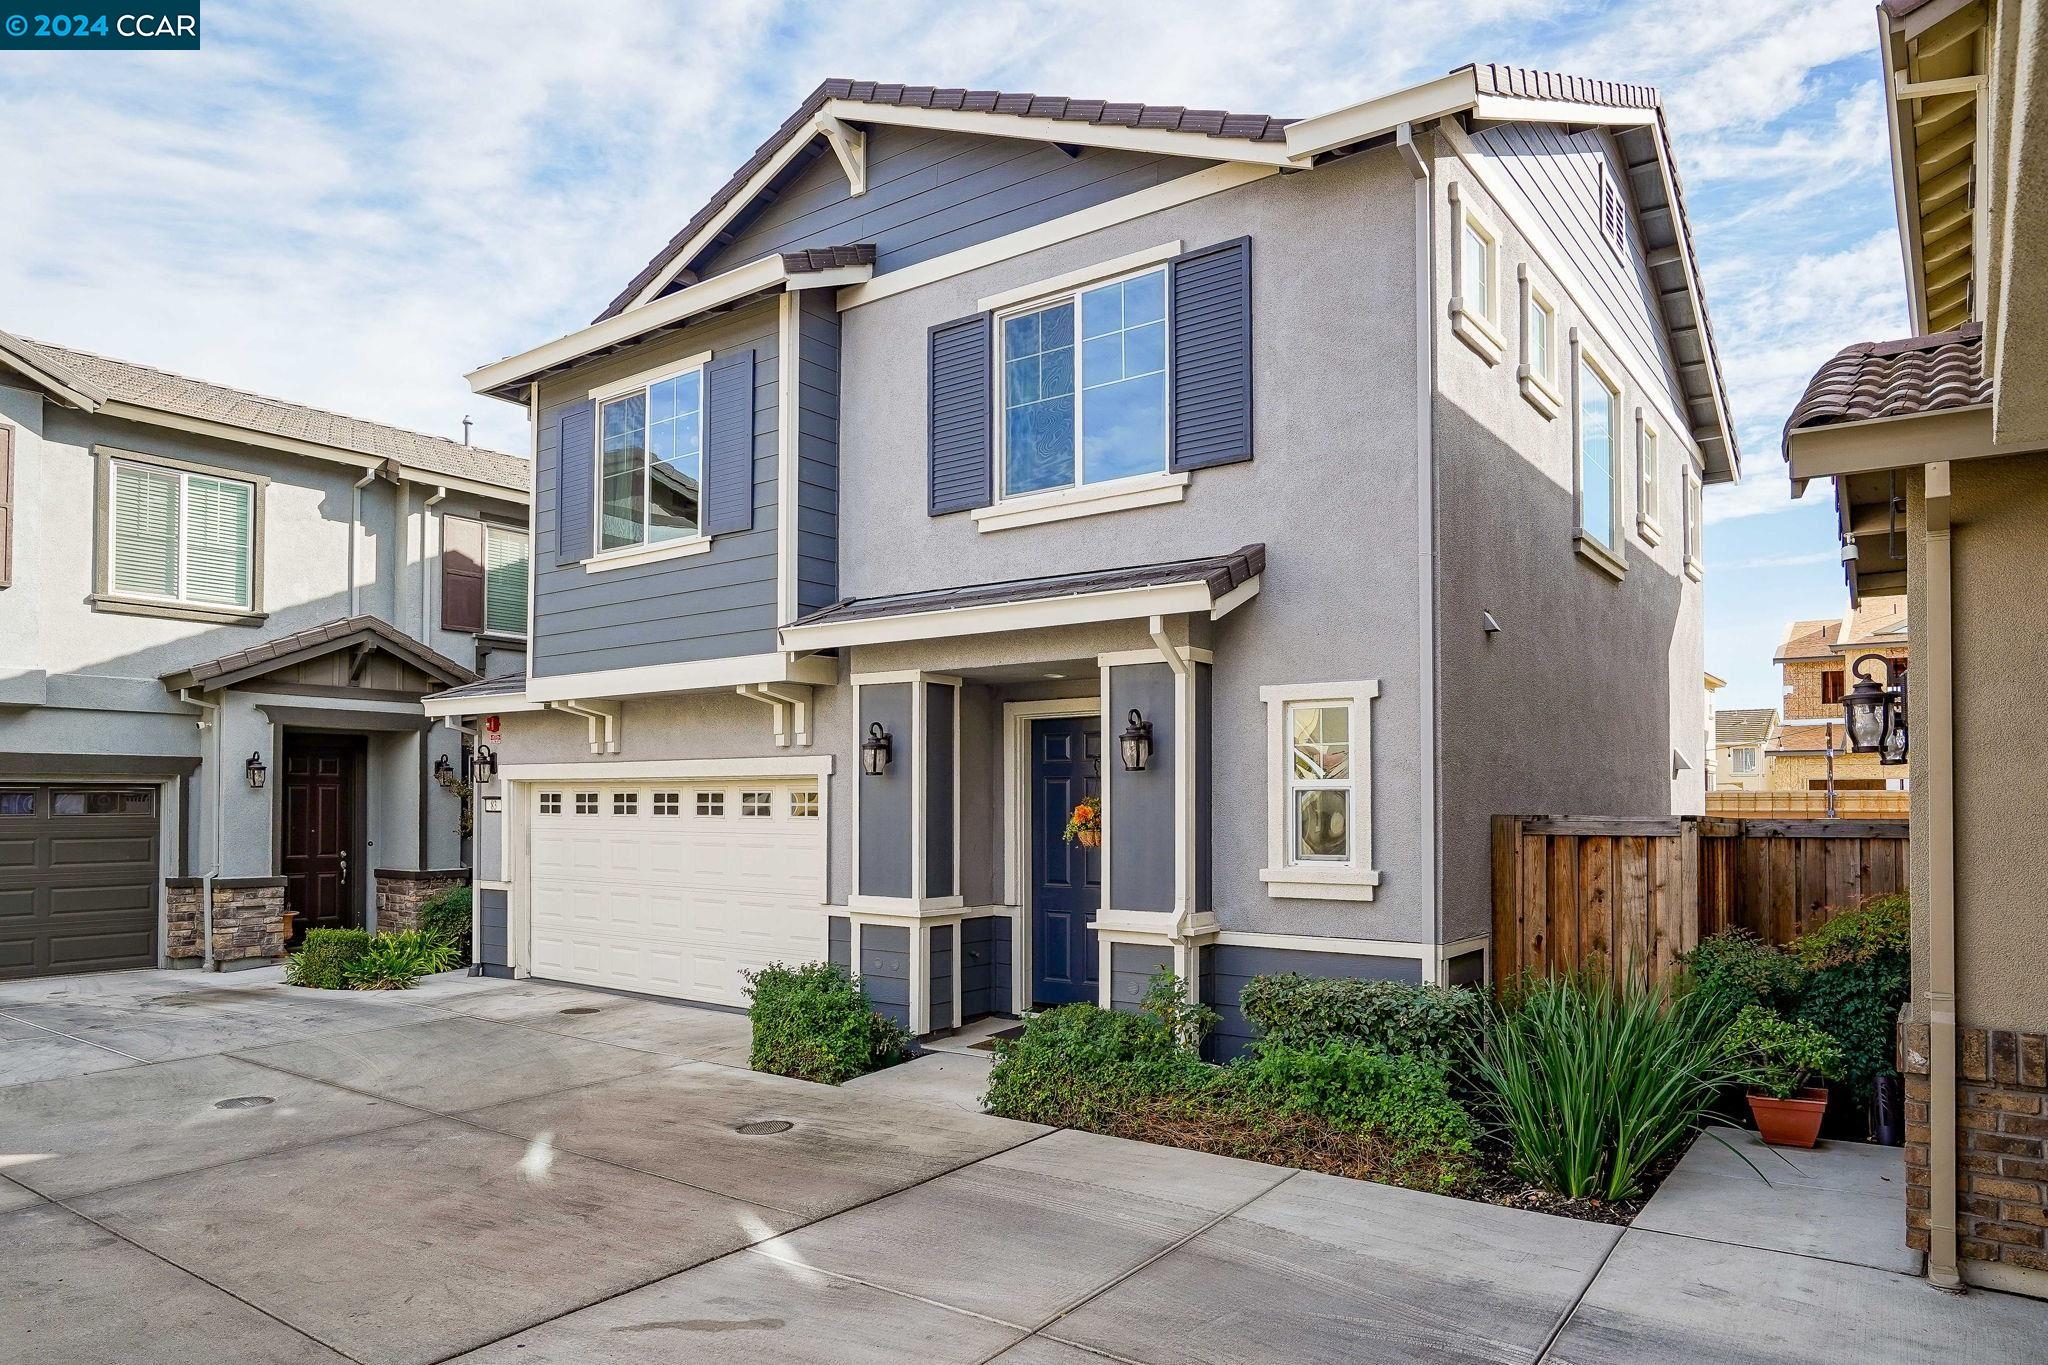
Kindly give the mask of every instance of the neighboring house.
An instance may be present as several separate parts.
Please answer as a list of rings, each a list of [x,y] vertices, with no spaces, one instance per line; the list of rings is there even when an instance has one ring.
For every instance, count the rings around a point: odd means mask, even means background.
[[[1769,750],[1778,733],[1778,715],[1775,708],[1717,710],[1716,714],[1714,791],[1756,791],[1769,789],[1772,761]]]
[[[1895,184],[1914,337],[1849,346],[1819,369],[1787,424],[1784,446],[1795,487],[1832,477],[1851,597],[1860,603],[1905,596],[1915,631],[1906,731],[1911,791],[1913,985],[1899,1049],[1907,1096],[1907,1237],[1935,1279],[2048,1295],[2048,862],[2043,856],[2042,740],[2029,703],[2048,665],[2048,369],[2040,362],[2048,311],[2048,6],[2037,0],[1888,0],[1879,10]]]
[[[1717,709],[1716,694],[1727,685],[1726,680],[1710,672],[1703,672],[1704,720],[1703,733],[1705,737],[1703,748],[1706,758],[1704,780],[1705,791],[1711,792],[1717,788],[1718,756],[1716,739],[1717,729]]]
[[[1840,618],[1792,621],[1773,659],[1783,670],[1783,720],[1767,751],[1770,776],[1761,789],[1786,792],[1856,792],[1905,789],[1907,781],[1904,767],[1882,765],[1877,754],[1850,752],[1844,729],[1843,695],[1855,684],[1857,662],[1875,653],[1903,672],[1908,666],[1909,640],[1905,600],[1899,596],[1861,600]],[[1863,671],[1881,677],[1881,668],[1868,664]]]
[[[1487,969],[1493,813],[1666,814],[1703,805],[1699,489],[1738,470],[1661,112],[1649,89],[1489,67],[1474,68],[1310,120],[839,81],[824,83],[588,327],[473,373],[477,391],[528,405],[536,433],[536,616],[530,677],[429,698],[431,713],[476,716],[503,761],[480,857],[485,952],[492,969],[739,1005],[743,969],[771,960],[835,959],[920,1035],[981,1015],[1081,999],[1129,1006],[1165,967],[1222,1010],[1221,1049],[1247,1040],[1237,990],[1251,975],[1282,970],[1413,981],[1474,981]],[[1104,802],[1101,848],[1062,838],[1082,797]]]
[[[407,923],[419,894],[465,875],[461,737],[422,716],[421,695],[524,666],[527,463],[514,457],[0,333],[0,850],[0,978],[93,969],[274,958],[296,927]]]

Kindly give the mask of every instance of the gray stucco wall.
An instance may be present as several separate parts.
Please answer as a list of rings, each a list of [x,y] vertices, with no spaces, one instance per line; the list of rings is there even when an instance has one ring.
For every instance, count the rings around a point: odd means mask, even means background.
[[[531,672],[543,676],[693,661],[773,651],[776,646],[778,331],[776,305],[772,301],[734,314],[718,316],[568,371],[542,385],[536,476],[535,551],[536,620]],[[707,553],[590,573],[582,563],[557,564],[557,461],[561,415],[598,387],[710,350],[714,356],[750,346],[755,356],[754,495],[752,529],[717,536]]]
[[[1103,775],[1109,824],[1107,893],[1113,903],[1105,909],[1161,912],[1174,910],[1176,848],[1175,791],[1183,755],[1183,738],[1177,716],[1175,676],[1164,662],[1109,669],[1109,710],[1103,718]],[[1119,740],[1133,709],[1152,725],[1153,753],[1144,772],[1126,772],[1120,759]]]
[[[1676,403],[1660,349],[1634,346],[1635,329],[1598,337],[1604,354],[1623,357],[1623,436],[1616,455],[1627,572],[1620,582],[1575,552],[1575,448],[1568,335],[1575,326],[1591,338],[1597,324],[1577,307],[1506,215],[1453,159],[1438,159],[1437,328],[1439,398],[1435,410],[1439,720],[1443,830],[1443,941],[1486,934],[1490,928],[1491,816],[1500,813],[1633,815],[1701,810],[1705,756],[1701,586],[1683,574],[1680,473],[1685,456]],[[1511,324],[1509,354],[1491,367],[1449,331],[1450,253],[1455,226],[1446,188],[1452,180],[1487,213],[1501,235],[1502,316]],[[1520,328],[1516,268],[1525,263],[1558,307],[1558,371],[1568,402],[1548,419],[1522,397],[1516,375]],[[1653,546],[1639,534],[1634,416],[1640,406],[1661,427],[1663,543]],[[1691,766],[1673,778],[1671,755],[1676,748]],[[1502,628],[1489,638],[1482,626],[1489,611]]]
[[[860,687],[859,733],[863,742],[871,725],[879,723],[891,740],[891,762],[882,774],[870,776],[856,769],[853,780],[859,783],[860,895],[906,898],[914,894],[910,836],[913,819],[913,775],[923,747],[914,733],[911,685],[904,683]]]
[[[1427,941],[1434,933],[1429,811],[1412,797],[1419,787],[1416,465],[1412,182],[1389,150],[1299,175],[1267,179],[854,309],[843,315],[842,461],[854,476],[841,491],[842,591],[864,595],[1215,553],[1260,540],[1270,547],[1262,595],[1215,626],[1213,772],[1230,775],[1217,795],[1213,832],[1215,910],[1225,926],[1280,932]],[[931,324],[973,312],[979,298],[1174,240],[1193,247],[1248,234],[1253,238],[1255,461],[1196,472],[1183,503],[985,534],[964,514],[930,519],[923,503],[925,386],[921,365],[907,365]],[[1377,678],[1374,842],[1383,881],[1372,903],[1273,899],[1257,876],[1265,861],[1265,730],[1260,685]],[[939,670],[950,643],[860,654],[861,658],[907,658]],[[1006,644],[1020,658],[1058,645],[1022,634]]]

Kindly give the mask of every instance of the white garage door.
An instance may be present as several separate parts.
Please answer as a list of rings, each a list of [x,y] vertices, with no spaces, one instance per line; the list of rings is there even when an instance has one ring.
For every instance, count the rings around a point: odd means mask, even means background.
[[[806,962],[826,957],[825,836],[819,785],[815,779],[720,779],[715,781],[620,784],[536,784],[532,793],[532,973],[559,980],[726,1004],[745,1005],[741,972],[773,961]]]

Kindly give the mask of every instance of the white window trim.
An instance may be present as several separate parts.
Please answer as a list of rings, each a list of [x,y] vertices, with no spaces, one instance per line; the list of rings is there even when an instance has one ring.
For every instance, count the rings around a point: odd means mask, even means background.
[[[1653,547],[1662,544],[1663,532],[1658,515],[1663,499],[1663,482],[1660,469],[1662,454],[1661,429],[1646,409],[1639,406],[1635,410],[1635,439],[1637,486],[1637,535],[1648,545]]]
[[[1579,554],[1619,580],[1626,572],[1626,561],[1623,557],[1622,482],[1616,469],[1615,437],[1622,408],[1623,391],[1612,366],[1604,361],[1595,349],[1585,344],[1576,327],[1570,329],[1573,487],[1574,499],[1574,543]],[[1584,449],[1582,376],[1589,367],[1601,378],[1611,396],[1610,445],[1610,506],[1607,544],[1587,533],[1583,483]]]
[[[1746,745],[1730,748],[1730,774],[1747,776],[1755,773],[1757,764],[1757,753],[1755,747]]]
[[[1554,299],[1533,279],[1528,264],[1519,263],[1517,269],[1520,292],[1520,350],[1518,370],[1518,387],[1525,400],[1547,419],[1554,419],[1561,409],[1563,400],[1557,386],[1556,374],[1559,334],[1559,315]],[[1540,308],[1549,316],[1548,374],[1533,365],[1533,341],[1536,311]]]
[[[1261,686],[1260,699],[1267,706],[1268,842],[1266,865],[1259,874],[1271,898],[1371,901],[1381,876],[1372,865],[1372,748],[1371,703],[1380,693],[1376,679],[1351,682]],[[1290,747],[1287,717],[1289,706],[1300,702],[1349,706],[1353,782],[1352,837],[1349,860],[1297,862],[1291,858]]]
[[[593,553],[582,563],[587,574],[701,553],[710,548],[712,538],[702,531],[704,466],[708,459],[709,378],[700,379],[699,422],[700,499],[698,512],[699,528],[695,536],[656,543],[642,542],[610,549],[594,548],[602,546],[604,513],[604,435],[603,410],[606,403],[649,390],[653,385],[694,371],[703,372],[714,354],[707,351],[648,370],[591,390],[589,397],[593,404],[592,539]],[[653,462],[650,452],[643,452],[643,536],[646,531],[645,510],[652,507],[651,489],[647,487]]]
[[[1040,504],[1056,495],[1076,495],[1076,500],[1093,489],[1171,474],[1171,401],[1174,358],[1172,344],[1172,272],[1162,270],[1158,260],[1137,268],[1091,278],[1087,282],[1034,294],[992,316],[994,445],[994,488],[996,500],[987,511],[1007,511],[1023,503]],[[1082,429],[1085,418],[1081,293],[1157,271],[1163,274],[1164,373],[1167,399],[1162,416],[1162,468],[1119,480],[1089,485],[1084,478]],[[1073,304],[1074,398],[1073,427],[1073,481],[1066,486],[1013,495],[1007,493],[1007,454],[1006,357],[1002,339],[1006,320],[1052,306],[1067,299]]]
[[[1139,273],[1182,254],[1184,247],[1182,240],[1174,240],[1159,245],[994,294],[977,300],[976,311],[994,312],[1011,310],[1106,282],[1118,277]]]
[[[1506,348],[1498,326],[1501,238],[1498,230],[1467,201],[1460,184],[1454,181],[1447,188],[1453,211],[1454,236],[1451,253],[1452,285],[1449,313],[1454,334],[1490,365],[1500,363]],[[1469,307],[1470,283],[1466,278],[1464,235],[1469,227],[1486,242],[1487,267],[1489,272],[1488,312],[1475,311]]]
[[[489,579],[490,541],[493,536],[516,536],[525,546],[525,556],[530,566],[532,553],[531,536],[525,527],[507,526],[485,521],[483,525],[485,543],[484,548],[485,592],[484,630],[478,634],[491,638],[513,640],[526,639],[526,624],[531,614],[529,609],[523,605],[518,627],[513,629],[493,627],[489,619]],[[526,578],[526,592],[529,599],[531,594],[531,573],[529,568]]]
[[[1683,569],[1687,577],[1698,583],[1703,577],[1703,476],[1689,454],[1683,468],[1682,544]]]
[[[990,532],[1150,506],[1174,503],[1184,500],[1190,476],[1186,471],[1170,471],[1004,499],[985,507],[970,510],[978,531]]]
[[[116,457],[110,463],[107,509],[107,569],[108,595],[135,602],[152,603],[204,611],[250,614],[260,610],[257,601],[257,548],[260,543],[257,522],[262,510],[259,486],[255,482],[226,473],[203,472],[170,465]],[[190,517],[188,513],[189,482],[196,476],[247,488],[250,502],[250,523],[247,550],[249,561],[249,600],[241,603],[204,602],[184,596],[188,567]],[[119,587],[119,472],[123,467],[176,480],[178,533],[175,555],[179,591],[171,596]]]

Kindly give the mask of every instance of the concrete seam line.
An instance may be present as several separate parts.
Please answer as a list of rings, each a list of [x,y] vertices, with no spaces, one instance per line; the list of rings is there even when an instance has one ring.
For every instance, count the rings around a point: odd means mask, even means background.
[[[1540,1365],[1549,1358],[1558,1339],[1583,1302],[1584,1298],[1599,1277],[1630,1228],[1623,1226],[1582,1283],[1570,1302],[1559,1316],[1534,1357],[1535,1365]]]
[[[82,1044],[112,1053],[140,1063],[148,1063],[151,1059],[140,1057],[134,1054],[38,1023],[31,1019],[25,1019],[8,1011],[0,1010],[0,1016]]]
[[[1857,1262],[1839,1260],[1814,1253],[1792,1251],[1733,1240],[1631,1225],[1625,1230],[1718,1246],[1727,1246],[1764,1252],[1775,1255],[1815,1261],[1822,1264],[1848,1267],[1852,1269],[1892,1274],[1908,1280],[1920,1281],[1925,1278],[1917,1271],[1903,1271]]]

